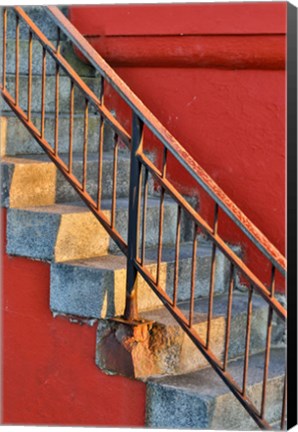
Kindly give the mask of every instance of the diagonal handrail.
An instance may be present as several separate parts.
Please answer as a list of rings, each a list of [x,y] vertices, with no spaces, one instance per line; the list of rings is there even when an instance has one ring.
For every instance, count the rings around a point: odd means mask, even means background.
[[[253,243],[270,261],[284,276],[286,273],[286,259],[274,245],[270,241],[225,193],[197,162],[192,157],[133,92],[127,85],[105,61],[63,14],[56,6],[47,6],[47,10],[53,20],[63,31],[82,53],[85,57],[93,66],[122,97],[143,122],[164,145],[178,160],[181,164],[200,185],[213,199],[218,205],[236,224]]]

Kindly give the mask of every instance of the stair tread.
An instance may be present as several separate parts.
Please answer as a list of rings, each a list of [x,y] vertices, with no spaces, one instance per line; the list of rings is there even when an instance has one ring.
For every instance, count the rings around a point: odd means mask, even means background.
[[[226,385],[215,372],[211,366],[186,374],[169,376],[158,378],[150,378],[150,382],[169,388],[176,388],[183,392],[199,394],[200,398],[214,398],[231,392]],[[264,353],[250,354],[247,381],[248,388],[261,383],[263,380]],[[281,348],[271,348],[268,376],[269,380],[274,378],[283,376],[285,369],[285,350]],[[229,360],[227,369],[231,374],[240,386],[242,382],[243,364],[243,359],[239,358],[234,360]]]
[[[73,213],[90,212],[89,208],[88,208],[83,201],[74,201],[72,202],[50,204],[52,205],[38,206],[26,207],[10,209],[10,211],[31,211],[33,212],[62,214]],[[122,209],[128,209],[128,198],[119,197],[121,198],[117,198],[117,204],[116,211]],[[160,204],[160,199],[157,197],[148,197],[147,208],[157,208]],[[111,211],[111,199],[105,199],[101,200],[101,209]],[[164,202],[166,206],[177,206],[172,200],[165,198]]]
[[[156,308],[158,309],[142,312],[142,318],[160,323],[169,326],[180,326],[178,322],[174,318],[166,308]],[[205,296],[194,301],[193,325],[208,321],[207,320],[209,296]],[[220,317],[226,318],[227,304],[228,297],[227,292],[223,294],[215,295],[213,299],[213,312],[212,316],[214,320]],[[232,316],[240,315],[247,312],[247,295],[240,293],[233,294]],[[253,296],[253,312],[262,308],[267,308],[266,302],[259,296]],[[189,310],[189,301],[184,301],[177,304],[184,316],[188,318]]]
[[[49,158],[47,154],[25,154],[27,155],[3,156],[1,162],[2,163],[22,164],[39,163],[37,162],[44,163],[49,163],[49,164],[53,163]],[[113,151],[103,151],[103,161],[113,160]],[[79,163],[77,162],[83,163],[82,157],[82,153],[74,152],[73,155],[73,163]],[[87,158],[88,162],[98,161],[98,153],[90,152]],[[129,155],[121,152],[119,152],[118,159],[126,161],[130,161]],[[59,155],[63,161],[67,160],[68,156],[65,152]]]

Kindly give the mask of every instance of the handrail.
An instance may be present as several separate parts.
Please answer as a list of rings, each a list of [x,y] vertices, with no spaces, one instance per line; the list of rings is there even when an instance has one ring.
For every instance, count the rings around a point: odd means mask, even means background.
[[[237,206],[214,181],[206,172],[191,156],[131,90],[126,84],[87,41],[77,29],[73,26],[56,6],[47,6],[47,11],[54,21],[77,47],[96,70],[100,72],[109,83],[122,97],[143,122],[164,145],[178,160],[187,171],[214,200],[218,205],[236,224],[253,243],[270,261],[281,273],[282,275],[286,275],[286,259],[270,241]]]

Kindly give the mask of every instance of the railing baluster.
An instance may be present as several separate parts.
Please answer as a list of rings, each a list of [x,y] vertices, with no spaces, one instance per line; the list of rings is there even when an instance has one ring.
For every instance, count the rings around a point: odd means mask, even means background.
[[[173,306],[176,307],[177,303],[178,288],[179,270],[179,263],[180,243],[181,222],[181,207],[179,204],[178,206],[177,221],[176,229],[176,233],[175,254],[175,264],[174,273],[173,294]]]
[[[111,222],[111,227],[113,228],[115,227],[116,209],[117,189],[117,178],[118,158],[118,137],[116,133],[114,136],[113,162],[113,180],[112,201]]]
[[[84,132],[83,153],[83,167],[82,184],[82,188],[85,193],[86,190],[87,184],[87,180],[88,150],[88,124],[89,126],[88,119],[89,107],[89,103],[88,99],[85,99],[84,120]]]
[[[59,138],[59,96],[60,74],[60,67],[59,63],[56,62],[55,75],[55,131],[54,148],[54,152],[56,156],[58,154]],[[60,51],[60,28],[58,28],[57,41],[57,43],[56,50],[59,55]]]
[[[131,154],[130,177],[129,202],[128,235],[127,274],[126,297],[126,302],[124,316],[127,321],[138,320],[137,299],[137,271],[134,263],[138,255],[138,245],[140,214],[140,202],[141,180],[141,164],[138,158],[138,153],[143,149],[143,121],[133,112],[132,133],[132,145]]]
[[[147,209],[148,189],[148,170],[149,169],[145,168],[144,182],[143,199],[142,223],[142,241],[141,260],[141,264],[144,265],[145,259],[145,253],[146,237],[146,233],[147,213]]]
[[[207,332],[206,345],[207,349],[209,349],[210,339],[211,327],[213,308],[214,287],[215,283],[215,279],[216,259],[216,245],[217,244],[213,243],[212,248],[212,259],[211,264],[210,281],[209,296],[208,309],[207,328]],[[217,234],[218,228],[218,205],[219,204],[215,203],[214,226],[214,234]]]
[[[162,245],[163,233],[164,211],[164,199],[165,191],[163,187],[161,186],[160,204],[159,221],[159,229],[158,246],[157,265],[156,284],[159,285],[160,273],[160,268],[162,256]],[[162,177],[164,178],[166,177],[167,159],[167,149],[165,146],[164,148],[162,166]]]
[[[252,307],[252,303],[253,289],[251,285],[249,288],[248,296],[247,315],[246,335],[245,348],[244,364],[243,371],[243,378],[242,393],[244,397],[246,394],[247,379],[248,369],[249,357],[250,343],[251,325]]]
[[[3,8],[3,66],[3,74],[2,78],[3,82],[3,88],[5,91],[6,87],[6,61],[7,33],[7,8]]]
[[[42,86],[41,105],[41,137],[44,138],[45,126],[45,107],[46,79],[46,51],[45,47],[43,47],[42,54]]]
[[[190,299],[189,320],[189,327],[192,327],[193,322],[194,308],[195,289],[196,283],[196,269],[197,249],[197,226],[195,223],[194,230],[192,250],[192,261],[191,282],[191,288]]]
[[[157,260],[156,281],[156,285],[159,285],[160,273],[160,268],[162,256],[162,247],[163,231],[164,211],[164,199],[165,191],[163,187],[161,187],[160,204],[159,218],[158,239],[158,249]]]
[[[99,138],[99,144],[98,155],[99,153],[98,160],[98,179],[97,200],[97,209],[99,210],[101,205],[102,185],[102,172],[103,152],[104,132],[104,121],[102,116],[100,116]]]
[[[264,365],[264,369],[262,389],[261,412],[261,418],[264,418],[265,415],[266,401],[267,385],[270,356],[271,338],[272,329],[272,325],[273,309],[269,305],[268,315],[267,328],[266,345]],[[276,267],[272,266],[272,271],[270,289],[271,295],[273,295],[275,290],[275,268]]]
[[[74,112],[74,83],[71,79],[70,94],[70,102],[69,112],[70,110],[69,117],[69,148],[68,167],[69,173],[72,173],[72,169],[73,151],[73,124],[74,118],[73,120]]]
[[[31,120],[31,114],[32,94],[32,51],[33,35],[31,31],[29,29],[29,35],[28,54],[28,80],[27,99],[27,117],[29,123]]]
[[[228,355],[230,339],[231,319],[232,313],[232,309],[233,293],[235,277],[234,276],[234,267],[233,263],[230,263],[230,267],[229,286],[228,300],[227,309],[227,317],[226,321],[225,338],[224,358],[223,361],[223,370],[226,371],[228,359]]]
[[[16,15],[16,24],[15,43],[15,104],[18,105],[19,101],[19,32],[20,22],[19,17],[20,16]]]

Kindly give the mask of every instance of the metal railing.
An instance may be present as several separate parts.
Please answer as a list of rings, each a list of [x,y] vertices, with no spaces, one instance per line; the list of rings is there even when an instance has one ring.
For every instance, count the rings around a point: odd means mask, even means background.
[[[277,315],[281,320],[286,321],[286,311],[275,295],[275,284],[277,271],[284,279],[286,275],[286,259],[227,196],[200,166],[154,116],[66,18],[56,6],[45,8],[58,29],[57,44],[51,43],[20,6],[8,9],[15,12],[15,52],[14,97],[7,88],[7,8],[3,8],[3,70],[1,92],[3,98],[84,201],[122,251],[127,257],[127,286],[124,320],[138,321],[137,298],[137,276],[141,275],[254,420],[260,428],[270,429],[270,425],[266,419],[266,402],[273,316]],[[247,379],[249,362],[253,297],[254,292],[259,294],[268,305],[268,314],[261,402],[259,409],[247,395]],[[248,294],[247,305],[247,315],[243,372],[241,385],[229,372],[228,367],[233,295],[236,276],[242,280]],[[220,215],[219,210],[223,211],[271,264],[271,280],[269,286],[265,285],[219,234],[218,227]],[[196,261],[199,238],[198,230],[204,233],[212,243],[212,251],[206,336],[205,340],[196,332],[194,324],[194,307],[196,295]],[[217,251],[221,252],[230,263],[224,344],[224,351],[222,359],[211,350],[211,328],[215,290],[215,267]],[[167,174],[167,165],[169,153],[214,202],[214,223],[210,225],[202,216],[184,197],[170,180]],[[163,247],[164,210],[166,194],[176,203],[177,209],[173,291],[171,296],[161,287],[160,277]],[[130,152],[130,179],[127,242],[116,225],[117,196],[117,176],[118,148],[122,141]],[[158,232],[158,243],[155,276],[145,266],[147,208],[149,175],[160,189]],[[187,316],[179,306],[179,262],[181,230],[183,215],[187,215],[192,225],[190,295]],[[99,74],[101,81],[99,96],[95,94],[64,58],[60,51],[61,33],[73,43]],[[88,114],[91,110],[99,115],[98,164],[97,195],[89,193],[87,186],[88,136]],[[113,159],[111,215],[109,219],[102,205],[102,171],[104,135],[107,124],[112,129],[114,138]],[[59,82],[62,71],[70,80],[69,101],[69,138],[67,163],[59,151]],[[40,129],[32,122],[32,40],[38,40],[42,47],[41,101],[40,110]],[[81,181],[73,172],[73,152],[75,112],[75,91],[79,91],[83,100],[82,111],[84,120],[83,131],[83,168]],[[55,61],[55,128],[53,146],[46,138],[45,126],[47,67],[48,56]],[[27,107],[21,107],[19,103],[20,84],[19,77],[19,54],[20,21],[26,24],[28,31],[28,79]],[[107,82],[132,110],[131,135],[112,114],[105,104],[103,93]],[[145,127],[150,131],[163,147],[161,168],[151,161],[143,147]],[[286,377],[279,425],[284,429],[286,416]]]

